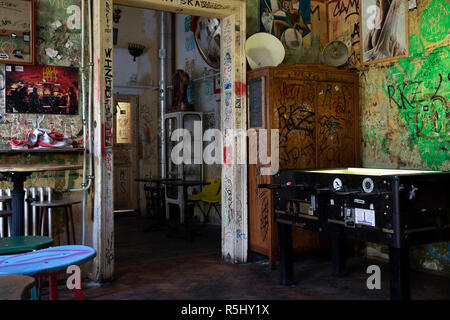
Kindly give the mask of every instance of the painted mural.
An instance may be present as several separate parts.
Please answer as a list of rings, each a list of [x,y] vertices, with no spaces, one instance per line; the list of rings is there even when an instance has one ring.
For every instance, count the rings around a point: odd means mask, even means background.
[[[271,33],[281,40],[286,47],[300,47],[302,44],[302,38],[311,32],[311,23],[310,0],[261,0],[260,8],[261,14],[261,31]]]
[[[302,7],[306,8],[309,2],[309,12],[310,20],[307,31],[300,35],[300,31],[295,32],[293,45],[285,45],[286,51],[286,57],[284,63],[289,64],[314,63],[319,63],[319,53],[328,42],[327,25],[326,0],[311,0],[302,2]],[[247,0],[247,37],[266,29],[262,25],[262,16],[273,15],[271,1],[251,0]],[[291,1],[292,7],[286,0],[284,5],[287,9],[301,7],[299,2],[298,5]],[[287,34],[287,38],[290,39],[291,35],[294,31],[290,30]],[[270,18],[266,27],[270,28]],[[274,3],[280,3],[283,1],[276,1]],[[284,10],[283,13],[279,10],[281,14],[286,14]],[[280,8],[280,5],[276,4],[277,8]],[[284,40],[287,39],[285,34]]]

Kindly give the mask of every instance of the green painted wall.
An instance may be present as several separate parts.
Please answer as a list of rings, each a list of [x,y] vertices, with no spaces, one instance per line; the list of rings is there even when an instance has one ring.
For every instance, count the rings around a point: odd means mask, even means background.
[[[365,167],[411,168],[442,170],[450,170],[450,46],[450,0],[426,0],[417,2],[417,8],[409,11],[409,57],[397,61],[393,63],[361,69],[360,94],[362,149],[362,162]],[[417,247],[411,250],[412,266],[450,275],[449,250],[448,242],[430,246]],[[386,252],[386,248],[372,245],[376,250]]]

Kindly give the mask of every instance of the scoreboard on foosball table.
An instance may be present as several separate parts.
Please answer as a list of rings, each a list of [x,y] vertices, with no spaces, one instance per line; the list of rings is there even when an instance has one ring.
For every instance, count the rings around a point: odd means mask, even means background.
[[[389,246],[391,277],[391,299],[406,299],[410,298],[409,277],[409,246],[450,240],[450,173],[433,171],[345,168],[343,169],[307,170],[282,170],[274,177],[272,185],[260,185],[260,187],[273,189],[275,218],[279,225],[280,247],[280,257],[288,259],[282,262],[282,283],[287,284],[292,281],[290,226],[296,226],[312,231],[328,233],[333,238],[333,270],[336,276],[345,272],[345,237]]]

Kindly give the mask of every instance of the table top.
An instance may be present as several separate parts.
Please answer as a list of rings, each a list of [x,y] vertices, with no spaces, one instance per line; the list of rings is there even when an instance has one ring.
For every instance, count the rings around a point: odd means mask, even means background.
[[[445,174],[446,172],[439,171],[421,170],[399,169],[388,169],[366,168],[336,168],[332,169],[297,170],[299,171],[309,173],[330,174],[334,175],[336,174],[353,175],[376,176],[393,176],[416,175],[439,174]]]
[[[138,178],[133,180],[137,182],[142,182],[151,183],[156,182],[154,183],[169,181],[182,181],[182,179],[176,178]]]
[[[0,256],[0,276],[5,275],[26,275],[33,276],[42,273],[49,273],[59,271],[64,269],[71,265],[80,265],[92,259],[96,256],[96,250],[88,246],[76,245],[70,245],[66,246],[58,246],[26,253],[13,255]]]
[[[0,255],[13,254],[28,252],[41,249],[47,248],[52,245],[53,239],[49,237],[43,236],[16,236],[12,237],[7,237],[0,239]]]
[[[0,173],[23,172],[36,172],[51,171],[72,170],[83,169],[82,165],[55,164],[0,164]]]
[[[193,181],[187,180],[178,180],[174,181],[166,181],[161,183],[166,185],[185,186],[200,186],[212,184],[210,182],[206,182],[198,180],[191,180]]]
[[[75,147],[73,148],[45,148],[23,149],[13,149],[10,145],[0,144],[0,154],[8,154],[29,153],[80,153],[84,151],[84,149]]]
[[[0,276],[0,300],[22,300],[24,293],[31,289],[35,284],[36,280],[33,277],[21,275],[13,275],[9,276]]]

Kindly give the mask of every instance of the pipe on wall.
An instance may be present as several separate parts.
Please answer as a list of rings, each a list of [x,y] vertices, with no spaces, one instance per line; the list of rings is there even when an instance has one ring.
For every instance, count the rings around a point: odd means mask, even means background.
[[[158,53],[159,61],[159,138],[159,176],[164,178],[166,175],[166,152],[165,148],[166,142],[166,130],[164,120],[164,116],[166,112],[168,99],[167,88],[167,82],[168,74],[171,74],[171,67],[168,63],[169,60],[168,57],[172,52],[172,14],[166,12],[160,11],[159,49]]]

